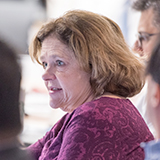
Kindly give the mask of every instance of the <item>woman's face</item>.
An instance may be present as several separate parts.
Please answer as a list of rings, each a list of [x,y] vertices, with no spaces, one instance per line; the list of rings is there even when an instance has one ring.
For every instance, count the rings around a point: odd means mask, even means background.
[[[73,51],[70,49],[64,44],[59,41],[56,37],[50,36],[43,41],[42,46],[40,60],[42,62],[44,69],[44,73],[42,77],[48,90],[50,98],[50,106],[53,108],[60,108],[65,111],[70,112],[71,112],[80,105],[84,103],[85,102],[90,101],[93,99],[93,95],[91,93],[90,79],[90,75],[80,68],[79,64],[74,55]]]

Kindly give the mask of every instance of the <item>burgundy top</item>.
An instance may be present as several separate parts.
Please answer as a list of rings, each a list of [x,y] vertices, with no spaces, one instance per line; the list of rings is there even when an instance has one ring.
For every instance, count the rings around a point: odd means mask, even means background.
[[[28,147],[35,156],[37,160],[144,160],[144,152],[139,143],[148,141],[153,140],[153,136],[149,130],[146,124],[137,110],[133,105],[128,99],[118,99],[106,97],[102,97],[98,99],[84,104],[80,106],[71,113],[68,113],[62,117],[62,119],[56,123],[54,127],[41,139],[34,144]]]

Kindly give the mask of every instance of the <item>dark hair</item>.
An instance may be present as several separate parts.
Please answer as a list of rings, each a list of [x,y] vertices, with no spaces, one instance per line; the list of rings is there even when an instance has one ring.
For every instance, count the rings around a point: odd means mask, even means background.
[[[94,96],[100,96],[103,92],[109,92],[113,94],[118,95],[125,97],[130,97],[140,92],[142,88],[144,83],[142,75],[143,70],[143,66],[139,60],[130,50],[124,39],[123,35],[119,26],[115,22],[108,18],[104,16],[90,12],[86,11],[77,10],[73,10],[68,12],[62,16],[56,19],[57,20],[52,19],[43,25],[36,35],[31,44],[29,50],[30,55],[32,59],[40,63],[39,58],[40,57],[43,40],[49,36],[54,36],[58,39],[63,43],[69,48],[72,49],[82,69],[90,74],[90,82],[93,92]]]
[[[160,86],[160,41],[159,41],[153,51],[150,58],[147,66],[146,72],[147,76],[148,74],[152,76],[153,80],[159,84]]]
[[[154,18],[153,23],[155,26],[156,27],[160,27],[160,0],[134,0],[132,6],[132,8],[138,11],[142,12],[148,9],[153,8]]]
[[[0,136],[2,137],[6,137],[15,136],[21,131],[22,127],[20,115],[19,102],[20,83],[21,79],[21,70],[19,64],[18,64],[16,55],[12,49],[5,43],[1,41],[0,42]]]

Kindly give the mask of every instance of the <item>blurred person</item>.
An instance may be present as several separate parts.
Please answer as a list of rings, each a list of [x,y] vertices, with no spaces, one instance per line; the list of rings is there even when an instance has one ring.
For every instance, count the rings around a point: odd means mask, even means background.
[[[160,0],[134,0],[132,6],[133,9],[140,12],[141,13],[137,30],[138,31],[137,35],[137,39],[134,44],[133,49],[134,51],[140,55],[141,58],[142,56],[146,64],[148,60],[154,47],[157,42],[160,31]],[[147,80],[146,83],[144,86],[144,87],[140,93],[131,99],[131,100],[140,112],[147,123],[152,133],[154,133],[154,129],[148,118],[146,114],[146,104],[147,84]]]
[[[133,3],[132,8],[136,10],[141,12],[141,16],[140,17],[138,26],[137,31],[138,29],[137,39],[135,42],[133,49],[139,53],[141,57],[142,56],[146,56],[150,55],[158,39],[158,37],[160,33],[160,0],[135,0]]]
[[[147,143],[143,143],[140,145],[144,148],[145,152],[145,160],[160,160],[160,41],[157,46],[155,48],[148,63],[147,69],[146,73],[147,72],[148,85],[147,100],[147,112],[146,112],[149,119],[152,123],[154,127],[156,132],[155,136],[155,140],[152,141]]]
[[[16,55],[12,49],[5,43],[2,41],[0,41],[0,159],[3,160],[31,160],[31,158],[27,152],[23,150],[19,149],[21,145],[19,139],[19,134],[21,133],[22,127],[22,119],[19,104],[20,89],[21,73],[21,69],[17,61],[17,59]]]
[[[77,10],[73,10],[54,20],[51,20],[44,24],[38,32],[30,45],[29,52],[33,61],[35,60],[43,66],[44,70],[42,77],[48,90],[50,98],[50,106],[53,108],[60,108],[67,113],[48,131],[44,137],[28,147],[37,160],[60,160],[64,159],[69,160],[75,159],[79,160],[108,159],[131,159],[140,160],[144,159],[144,151],[140,146],[140,142],[154,140],[152,135],[143,119],[137,110],[127,97],[131,97],[140,92],[144,83],[144,79],[141,73],[144,71],[143,65],[140,61],[130,50],[125,42],[123,35],[118,25],[107,17],[87,11]]]

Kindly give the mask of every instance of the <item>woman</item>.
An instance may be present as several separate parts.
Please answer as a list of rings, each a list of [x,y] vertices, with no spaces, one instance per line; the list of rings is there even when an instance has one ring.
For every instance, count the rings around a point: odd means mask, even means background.
[[[121,31],[117,24],[106,17],[91,12],[76,10],[68,12],[64,15],[56,20],[52,20],[42,26],[35,38],[30,46],[30,54],[32,59],[43,65],[44,73],[42,77],[48,90],[50,97],[50,106],[53,108],[60,108],[68,113],[41,139],[37,142],[29,147],[36,159],[43,160],[45,159],[50,160],[76,160],[111,159],[144,159],[144,153],[140,146],[140,142],[152,140],[153,137],[141,116],[131,102],[127,98],[139,93],[142,88],[144,83],[142,74],[143,66],[139,61],[130,51],[126,44]]]

